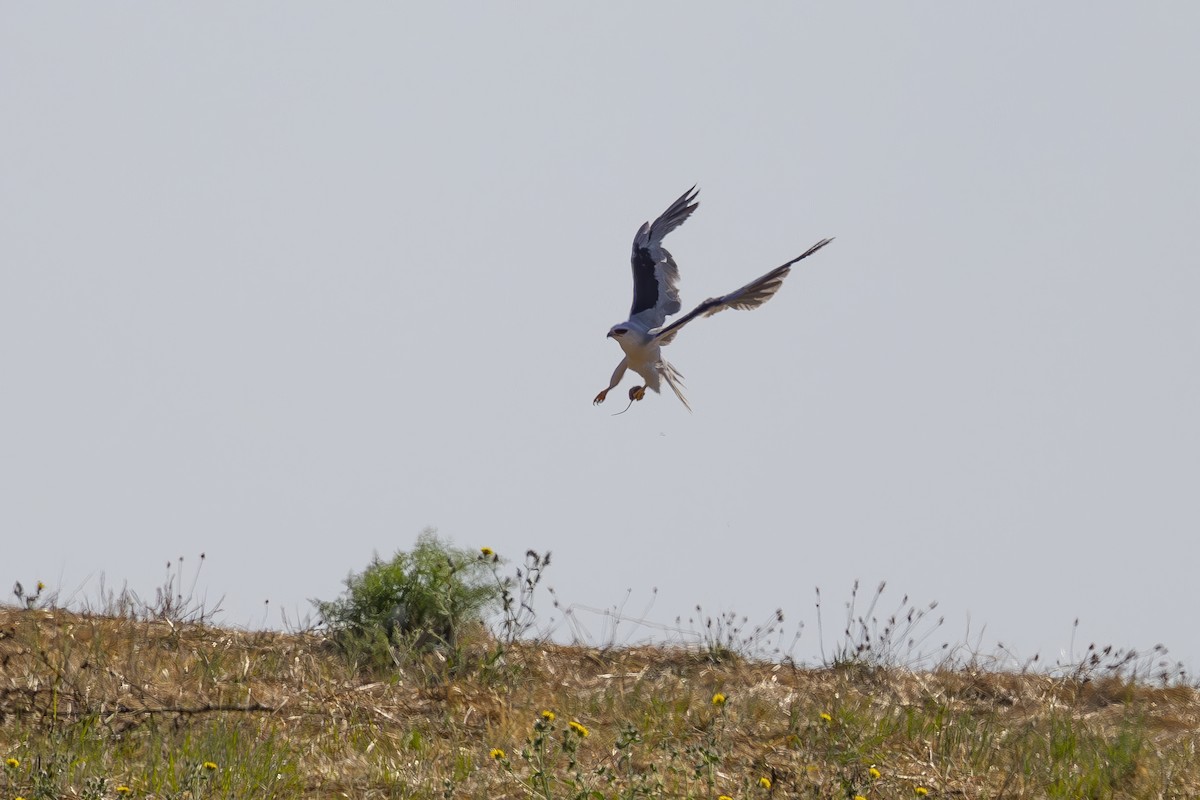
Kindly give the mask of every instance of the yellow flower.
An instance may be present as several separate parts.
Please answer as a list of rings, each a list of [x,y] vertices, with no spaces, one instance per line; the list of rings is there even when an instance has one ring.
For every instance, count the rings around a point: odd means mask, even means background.
[[[218,769],[218,766],[215,762],[207,761],[202,764],[204,770],[209,771],[214,771]]]
[[[717,692],[719,693],[714,694],[711,701],[714,706],[723,706],[726,702],[726,697],[723,693]]]
[[[553,722],[556,718],[555,712],[548,710],[544,710],[541,714],[542,719],[548,722]]]
[[[772,784],[768,777],[762,776],[758,782],[761,787],[768,790],[770,789]]]
[[[39,580],[36,585],[37,590],[39,593],[45,589],[45,584],[41,581]]]
[[[13,757],[9,757],[5,762],[6,766],[11,769],[14,769],[20,766],[20,761]]]
[[[133,790],[128,786],[123,784],[116,787],[115,788],[116,793],[120,795],[125,795],[130,794]]]
[[[720,795],[717,800],[732,800],[732,798],[727,795]]]
[[[855,795],[854,800],[868,800],[862,795]]]
[[[502,760],[506,758],[506,754],[505,751],[499,748],[494,748],[490,751],[489,756],[494,760]]]
[[[572,730],[582,738],[589,736],[589,732],[587,728],[575,720],[570,720],[569,725],[570,729]]]
[[[922,797],[928,795],[929,791],[926,787],[921,786],[917,786],[914,790],[917,796]]]
[[[821,720],[827,723],[832,723],[832,716],[826,712],[822,712],[819,716]]]
[[[491,557],[495,552],[489,547],[484,546],[480,550],[481,554],[485,557]]]
[[[881,777],[881,773],[876,767],[872,766],[869,770],[869,775],[872,780],[877,780]]]

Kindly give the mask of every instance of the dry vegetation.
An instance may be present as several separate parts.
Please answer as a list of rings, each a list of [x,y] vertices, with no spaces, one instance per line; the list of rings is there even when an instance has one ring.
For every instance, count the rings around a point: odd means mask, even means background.
[[[1068,678],[989,671],[968,666],[921,672],[856,663],[809,669],[668,648],[600,650],[527,643],[503,647],[482,635],[465,649],[475,655],[454,671],[434,652],[388,673],[362,674],[318,635],[228,630],[196,623],[80,615],[60,610],[0,608],[0,725],[0,798],[109,797],[199,798],[388,797],[736,798],[773,797],[855,798],[962,797],[1179,798],[1200,796],[1197,753],[1200,699],[1192,686],[1146,683],[1084,667]]]

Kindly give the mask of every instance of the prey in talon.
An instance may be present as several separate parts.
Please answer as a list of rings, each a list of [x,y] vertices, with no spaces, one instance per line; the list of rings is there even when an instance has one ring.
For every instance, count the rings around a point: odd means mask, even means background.
[[[641,386],[635,386],[630,388],[628,393],[629,401],[625,409],[612,415],[614,416],[624,414],[632,406],[633,402],[643,399],[645,395],[645,389]]]
[[[619,384],[627,370],[633,370],[646,384],[629,389],[629,404],[644,398],[647,388],[659,394],[663,381],[669,386],[686,408],[691,409],[683,393],[683,376],[661,356],[661,348],[671,343],[682,327],[697,317],[707,317],[726,309],[750,310],[762,305],[778,291],[793,265],[831,242],[832,238],[823,239],[800,255],[740,288],[723,296],[708,299],[667,326],[666,319],[681,310],[678,286],[679,276],[677,264],[662,244],[664,237],[688,219],[698,206],[696,186],[679,198],[652,223],[645,222],[635,236],[631,258],[634,290],[629,319],[612,327],[606,335],[616,341],[625,354],[613,372],[609,386],[597,395],[593,402],[598,405],[604,402],[608,393]]]

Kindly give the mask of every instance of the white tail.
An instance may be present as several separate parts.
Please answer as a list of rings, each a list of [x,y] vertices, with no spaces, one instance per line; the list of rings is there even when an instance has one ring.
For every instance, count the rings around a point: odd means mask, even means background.
[[[661,360],[657,366],[657,370],[689,412],[693,412],[687,400],[682,391],[684,387],[683,380],[683,376],[667,361]]]

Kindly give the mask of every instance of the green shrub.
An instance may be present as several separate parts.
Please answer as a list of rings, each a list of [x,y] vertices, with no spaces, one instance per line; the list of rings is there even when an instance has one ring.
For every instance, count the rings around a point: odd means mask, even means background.
[[[334,601],[312,600],[323,624],[327,626],[339,647],[354,660],[361,660],[369,668],[386,668],[399,663],[410,654],[438,649],[457,659],[461,635],[470,627],[479,627],[488,609],[498,604],[500,591],[491,578],[490,566],[474,552],[458,549],[438,538],[432,529],[422,532],[412,552],[399,551],[387,562],[375,554],[364,572],[351,574],[345,579],[346,591]]]

